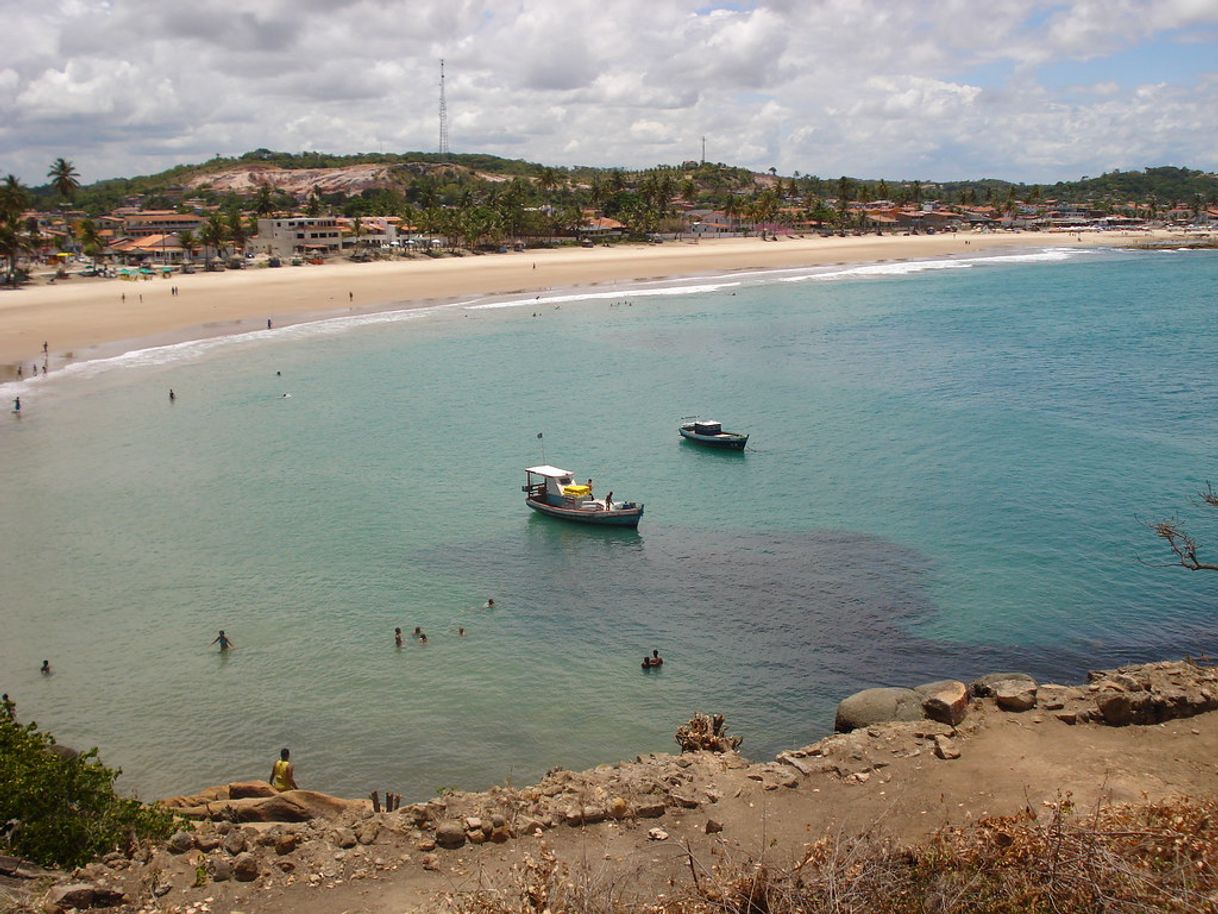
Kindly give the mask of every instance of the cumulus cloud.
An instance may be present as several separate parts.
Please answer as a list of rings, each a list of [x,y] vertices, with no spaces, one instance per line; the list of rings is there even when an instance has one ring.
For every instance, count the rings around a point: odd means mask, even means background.
[[[175,163],[261,147],[334,151],[433,150],[437,142],[438,58],[446,58],[451,147],[551,163],[638,167],[697,158],[703,135],[711,159],[778,171],[938,179],[995,175],[1038,182],[1164,162],[1218,168],[1210,111],[1218,110],[1218,70],[1169,66],[1174,48],[1218,43],[1218,0],[939,0],[932,4],[876,0],[759,0],[747,4],[695,0],[451,0],[265,0],[244,7],[222,0],[165,3],[158,0],[0,0],[7,50],[0,72],[0,169],[39,184],[54,157],[71,158],[85,179],[152,171]],[[1102,65],[1129,53],[1147,73]]]

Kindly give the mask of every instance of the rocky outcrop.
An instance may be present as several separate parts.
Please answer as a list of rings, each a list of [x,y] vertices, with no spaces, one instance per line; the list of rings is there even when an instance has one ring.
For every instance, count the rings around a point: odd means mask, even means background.
[[[993,697],[995,693],[995,686],[1000,683],[1022,681],[1035,688],[1037,684],[1033,677],[1025,673],[1011,672],[1013,673],[994,673],[983,676],[973,681],[970,687],[974,696],[981,697]]]
[[[305,790],[276,791],[264,782],[242,782],[234,784],[213,787],[192,795],[172,797],[162,801],[162,805],[187,818],[250,823],[305,822],[315,819],[336,819],[347,813],[371,809],[368,801],[342,799],[315,791]]]
[[[910,722],[923,719],[922,696],[912,689],[902,688],[872,688],[855,693],[838,704],[834,727],[839,732],[846,732],[878,724],[896,721]]]
[[[1168,720],[1190,717],[1218,709],[1218,669],[1198,665],[1189,661],[1173,661],[1120,667],[1114,670],[1091,671],[1087,690],[1094,702],[1095,716],[1110,726],[1142,725],[1162,723]]]

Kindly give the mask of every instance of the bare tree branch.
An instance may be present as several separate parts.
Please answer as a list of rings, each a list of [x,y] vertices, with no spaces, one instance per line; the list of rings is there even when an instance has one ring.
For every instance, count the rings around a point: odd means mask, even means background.
[[[1197,557],[1198,545],[1191,535],[1180,526],[1175,518],[1150,524],[1151,528],[1157,536],[1167,541],[1170,549],[1177,558],[1177,564],[1190,570],[1205,570],[1218,571],[1218,564],[1202,561]],[[1203,493],[1203,497],[1217,497],[1211,492]]]

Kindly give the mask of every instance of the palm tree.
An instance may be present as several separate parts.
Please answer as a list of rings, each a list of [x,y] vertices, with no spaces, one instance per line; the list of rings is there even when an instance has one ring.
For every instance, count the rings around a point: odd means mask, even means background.
[[[213,257],[217,255],[226,238],[226,231],[224,223],[218,213],[212,213],[207,221],[199,232],[199,241],[204,245],[205,260],[209,267]]]
[[[722,209],[725,215],[728,218],[733,230],[736,226],[736,222],[741,212],[741,201],[733,194],[728,197],[727,201],[723,204]]]
[[[225,231],[227,238],[231,240],[237,252],[243,256],[249,236],[247,225],[239,211],[234,209],[229,212],[226,222]]]
[[[306,207],[306,214],[311,217],[319,216],[322,210],[322,202],[319,191],[317,186],[314,186],[308,200]]]
[[[682,183],[681,195],[687,204],[694,204],[696,200],[698,189],[696,182],[692,178],[688,178]]]
[[[29,201],[28,193],[19,180],[11,172],[0,185],[0,255],[8,261],[8,276],[15,286],[18,281],[17,264],[20,256],[33,248],[33,236],[22,218]]]
[[[22,213],[28,206],[28,193],[17,177],[10,173],[6,177],[0,186],[0,220],[9,221],[17,221]]]
[[[538,177],[537,182],[540,189],[545,193],[551,193],[556,190],[559,185],[559,175],[557,170],[551,167],[545,167],[541,171]]]
[[[61,157],[55,160],[47,174],[51,184],[64,202],[74,199],[76,191],[80,187],[79,176],[71,162]]]
[[[274,189],[272,185],[268,183],[259,184],[259,188],[255,198],[255,212],[260,216],[264,216],[269,215],[275,211],[273,197]]]
[[[91,219],[84,219],[76,225],[76,235],[81,244],[83,252],[89,256],[95,262],[103,247],[103,243],[95,222]]]
[[[179,240],[182,247],[185,261],[191,261],[196,241],[194,233],[188,229],[179,233]]]
[[[604,182],[599,174],[594,174],[590,181],[589,190],[589,195],[590,201],[595,209],[600,212],[606,197],[607,189]]]

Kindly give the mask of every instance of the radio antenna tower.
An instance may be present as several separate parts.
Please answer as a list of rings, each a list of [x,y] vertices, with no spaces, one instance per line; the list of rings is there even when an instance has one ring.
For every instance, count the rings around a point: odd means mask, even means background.
[[[445,92],[444,59],[440,59],[439,107],[439,154],[443,157],[447,157],[449,153],[449,144],[446,99]]]

